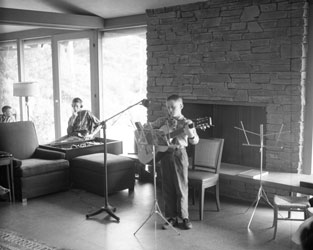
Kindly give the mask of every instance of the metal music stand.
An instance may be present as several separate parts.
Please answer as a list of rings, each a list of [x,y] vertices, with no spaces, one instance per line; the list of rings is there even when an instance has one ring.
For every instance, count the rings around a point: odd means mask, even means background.
[[[157,196],[156,183],[156,175],[157,177],[156,168],[156,149],[158,146],[158,141],[163,140],[163,138],[158,138],[158,134],[154,131],[152,127],[143,129],[141,125],[137,123],[136,126],[137,126],[138,134],[138,138],[136,138],[136,141],[139,147],[146,146],[144,147],[150,146],[152,147],[153,163],[153,174],[154,196],[154,203],[151,209],[151,211],[149,215],[146,219],[141,225],[134,233],[134,235],[146,224],[151,217],[155,214],[159,215],[163,220],[165,222],[179,235],[181,234],[167,221],[167,220],[163,215],[160,208],[158,204]]]
[[[103,138],[104,144],[103,142],[104,150],[104,206],[103,206],[96,211],[88,214],[86,215],[86,219],[88,219],[93,216],[101,213],[104,212],[108,213],[108,214],[119,222],[120,218],[113,213],[116,211],[116,208],[111,206],[108,201],[108,190],[107,175],[108,177],[107,168],[107,155],[106,134],[106,123],[113,118],[123,113],[133,107],[140,104],[144,106],[144,107],[148,107],[149,105],[149,100],[145,99],[142,100],[130,106],[114,115],[103,121],[101,123],[103,131]]]
[[[276,146],[280,137],[281,133],[287,133],[291,132],[289,131],[282,132],[283,128],[284,125],[282,124],[279,133],[264,134],[264,131],[263,124],[260,124],[260,132],[259,134],[245,129],[243,124],[241,120],[241,128],[237,127],[234,128],[243,131],[246,141],[247,142],[242,145],[246,146],[255,147],[259,147],[260,149],[260,184],[258,192],[257,197],[250,207],[249,208],[255,204],[255,206],[252,214],[247,227],[249,229],[253,218],[260,200],[262,197],[266,203],[273,208],[274,208],[270,201],[269,200],[265,191],[263,187],[263,182],[262,178],[263,172],[263,154],[264,148],[270,148],[274,149],[281,148],[283,147],[278,147]],[[269,136],[275,136],[277,135],[276,141],[276,145],[274,146],[268,146],[264,145],[264,137]],[[248,139],[247,133],[249,133],[260,137],[260,144],[250,144],[249,140]]]

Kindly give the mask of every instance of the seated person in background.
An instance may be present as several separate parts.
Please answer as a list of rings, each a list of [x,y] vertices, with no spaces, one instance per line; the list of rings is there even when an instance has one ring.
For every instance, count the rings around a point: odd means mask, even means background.
[[[308,227],[303,229],[303,230],[300,237],[301,241],[301,245],[303,250],[312,250],[313,248],[313,221],[311,220]]]
[[[82,105],[82,100],[77,97],[73,99],[72,103],[73,113],[68,122],[67,135],[70,136],[76,136],[86,138],[92,138],[94,134],[95,129],[100,126],[101,126],[101,123],[98,118],[93,115],[90,111],[86,110],[82,110],[83,104]]]
[[[11,106],[7,106],[7,105],[2,107],[2,112],[3,114],[1,115],[0,122],[5,123],[15,122],[15,119],[12,108]]]
[[[299,227],[298,229],[292,237],[292,241],[301,246],[303,250],[313,250],[313,217],[309,217],[311,218],[306,219]]]
[[[77,97],[72,100],[73,115],[68,119],[67,135],[60,138],[50,143],[51,145],[63,142],[76,141],[91,139],[98,133],[101,128],[101,123],[98,118],[93,115],[90,111],[86,110],[82,110],[83,104],[82,100]]]

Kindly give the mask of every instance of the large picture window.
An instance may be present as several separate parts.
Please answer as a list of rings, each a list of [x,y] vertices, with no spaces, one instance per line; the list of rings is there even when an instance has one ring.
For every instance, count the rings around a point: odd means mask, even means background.
[[[106,119],[124,109],[132,104],[136,103],[142,99],[146,98],[147,76],[146,59],[146,28],[132,28],[134,29],[117,30],[104,32],[102,37],[103,69],[103,106],[104,113],[102,118]],[[107,131],[108,138],[118,139],[123,141],[124,149],[124,153],[129,152],[134,152],[134,127],[133,123],[136,121],[146,122],[147,114],[147,110],[141,106],[136,106],[123,114],[108,124]]]
[[[29,98],[30,108],[30,116],[36,127],[39,143],[42,144],[47,143],[54,140],[55,136],[54,121],[53,83],[52,78],[52,64],[51,41],[50,39],[38,39],[34,40],[26,40],[23,44],[25,81],[35,81],[38,85],[38,95],[33,97]]]
[[[61,134],[62,136],[66,134],[68,122],[69,117],[72,115],[72,110],[71,103],[73,98],[78,97],[82,99],[84,108],[85,109],[91,110],[90,73],[90,45],[89,38],[81,38],[79,39],[69,39],[58,41],[59,79],[60,90],[61,122]]]
[[[96,55],[91,53],[92,51],[90,34],[75,33],[69,34],[62,34],[51,37],[0,42],[0,86],[1,95],[0,102],[1,106],[10,105],[19,113],[20,105],[19,98],[13,96],[13,84],[19,80],[36,82],[38,86],[38,95],[29,97],[30,120],[34,122],[40,144],[45,144],[55,140],[58,136],[62,136],[66,133],[67,121],[71,114],[71,100],[75,97],[81,97],[84,102],[84,109],[98,109],[96,102],[92,103],[93,98],[99,98],[102,105],[100,109],[100,121],[108,118],[145,98],[147,93],[146,38],[146,28],[129,28],[102,32],[101,57],[102,64],[100,70],[102,77],[99,96],[96,81],[92,82],[92,77],[96,80],[95,74],[99,73],[93,70]],[[134,122],[139,121],[145,123],[147,119],[147,110],[142,106],[138,105],[107,123],[107,138],[122,140],[124,145],[124,152],[134,152]],[[18,70],[18,44],[21,44],[21,63],[22,67]],[[21,120],[18,113],[17,118]],[[22,120],[27,119],[23,116]]]
[[[19,119],[19,98],[13,96],[13,83],[18,81],[18,77],[17,54],[17,46],[16,42],[0,42],[0,111],[3,106],[7,105],[11,106],[16,114],[16,118]]]

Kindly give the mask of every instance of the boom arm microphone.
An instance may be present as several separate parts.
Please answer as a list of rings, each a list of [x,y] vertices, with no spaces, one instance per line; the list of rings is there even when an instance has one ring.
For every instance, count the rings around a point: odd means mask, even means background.
[[[150,101],[147,99],[143,99],[141,102],[141,103],[144,107],[148,108],[150,104]]]

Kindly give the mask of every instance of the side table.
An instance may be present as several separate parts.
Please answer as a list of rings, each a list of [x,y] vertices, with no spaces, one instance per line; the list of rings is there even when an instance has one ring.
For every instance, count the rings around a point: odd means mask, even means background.
[[[7,153],[3,154],[0,151],[0,167],[6,167],[6,168],[8,187],[10,191],[9,198],[10,198],[10,202],[15,202],[15,197],[14,184],[13,165],[13,158],[11,154]]]

